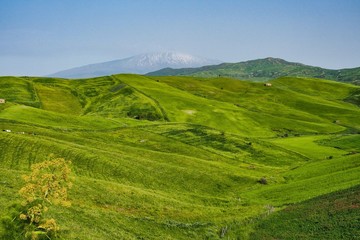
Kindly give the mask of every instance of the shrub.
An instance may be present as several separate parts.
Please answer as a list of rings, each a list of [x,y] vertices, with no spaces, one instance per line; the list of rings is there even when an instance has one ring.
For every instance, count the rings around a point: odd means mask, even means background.
[[[268,183],[267,179],[264,177],[263,177],[257,181],[260,182],[258,183],[265,185],[269,184]]]
[[[22,205],[24,206],[24,210],[21,213],[18,218],[25,223],[24,232],[25,238],[30,239],[49,239],[56,234],[59,229],[54,219],[46,219],[45,214],[51,205],[55,205],[70,206],[70,203],[67,198],[68,189],[71,188],[70,174],[71,170],[69,166],[72,163],[61,158],[55,158],[43,162],[32,165],[30,174],[23,177],[25,181],[25,186],[20,189],[19,193],[23,199]]]

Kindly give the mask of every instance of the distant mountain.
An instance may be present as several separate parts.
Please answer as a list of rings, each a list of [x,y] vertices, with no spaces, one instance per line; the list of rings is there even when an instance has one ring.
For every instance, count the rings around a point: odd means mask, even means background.
[[[219,76],[230,77],[247,80],[262,81],[266,81],[275,78],[286,76],[310,77],[327,79],[358,84],[360,84],[360,67],[356,68],[335,70],[326,69],[318,67],[310,66],[299,63],[288,62],[282,59],[276,58],[267,58],[263,59],[254,60],[236,63],[224,63],[217,65],[207,66],[196,68],[189,68],[177,69],[167,68],[157,71],[149,73],[146,75],[155,76],[173,76],[186,75],[190,76],[213,77]]]
[[[207,65],[219,64],[221,61],[202,58],[186,54],[173,52],[161,52],[159,53],[153,53],[143,54],[123,59],[106,62],[87,65],[62,71],[49,75],[51,77],[74,78],[82,78],[103,76],[108,75],[122,73],[130,73],[143,74],[165,68],[174,68],[172,69],[180,68],[199,67]]]

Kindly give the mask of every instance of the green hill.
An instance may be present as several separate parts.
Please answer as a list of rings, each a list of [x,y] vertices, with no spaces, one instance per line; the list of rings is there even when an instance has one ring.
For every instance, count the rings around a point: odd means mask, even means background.
[[[0,77],[0,98],[6,99],[6,104],[0,104],[0,128],[7,131],[0,131],[0,204],[1,214],[0,235],[5,239],[13,238],[21,239],[21,233],[11,230],[9,225],[21,200],[18,192],[24,183],[20,176],[29,172],[31,164],[43,161],[51,153],[72,161],[74,185],[69,194],[72,205],[68,208],[54,206],[55,210],[50,215],[56,219],[60,227],[59,239],[72,239],[268,239],[272,226],[268,223],[274,215],[279,226],[300,216],[297,212],[284,218],[280,217],[289,205],[304,207],[312,206],[328,196],[335,201],[344,198],[336,192],[360,185],[360,112],[357,97],[360,88],[354,85],[312,78],[283,77],[271,81],[272,87],[267,87],[260,83],[220,77],[212,78],[184,77],[157,77],[134,75],[113,75],[113,76],[76,80],[28,77]],[[353,229],[357,214],[351,212],[343,221],[343,228]],[[350,202],[343,201],[345,211],[351,211]],[[297,237],[297,229],[289,227]]]
[[[167,68],[146,74],[152,76],[185,76],[208,77],[218,77],[218,76],[235,78],[244,80],[261,81],[266,81],[277,78],[287,76],[321,78],[356,84],[360,84],[360,68],[342,69],[336,70],[326,69],[318,67],[310,66],[298,63],[288,62],[284,60],[276,58],[267,58],[263,59],[254,60],[236,63],[225,63],[217,65],[206,66],[198,68],[191,68],[175,69]]]

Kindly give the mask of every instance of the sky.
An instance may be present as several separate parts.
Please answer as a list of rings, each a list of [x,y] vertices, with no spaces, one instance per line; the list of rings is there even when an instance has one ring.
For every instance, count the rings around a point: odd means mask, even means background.
[[[153,52],[174,51],[229,62],[238,62],[268,57],[275,57],[299,63],[333,69],[360,67],[360,0],[200,0],[21,0],[0,0],[0,76],[10,75],[19,76],[42,76],[62,70],[89,64],[120,59],[143,53]]]

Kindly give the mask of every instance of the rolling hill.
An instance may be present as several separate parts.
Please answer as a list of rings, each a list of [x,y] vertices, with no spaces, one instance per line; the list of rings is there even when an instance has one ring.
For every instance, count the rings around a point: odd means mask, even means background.
[[[207,66],[196,68],[187,68],[177,69],[167,68],[148,73],[149,76],[185,76],[208,77],[215,77],[219,76],[236,78],[244,80],[262,81],[266,81],[280,77],[288,76],[320,78],[358,84],[360,84],[360,68],[332,70],[318,67],[310,66],[299,63],[288,62],[284,60],[276,58],[267,58],[263,59],[254,60],[236,63],[224,63],[217,65]]]
[[[142,54],[123,59],[99,63],[91,64],[61,71],[49,75],[49,77],[74,78],[85,78],[103,76],[122,73],[130,73],[143,74],[152,71],[154,71],[168,67],[175,68],[198,67],[215,64],[219,64],[221,61],[203,58],[187,54],[172,52],[157,52],[151,53]]]
[[[0,128],[7,131],[0,132],[0,204],[1,214],[0,235],[4,239],[22,239],[21,233],[11,230],[10,226],[21,200],[18,192],[24,183],[20,175],[29,173],[31,164],[43,161],[51,153],[72,161],[74,185],[68,194],[72,205],[67,208],[56,206],[51,214],[60,226],[59,239],[266,239],[273,238],[291,239],[298,235],[310,240],[313,235],[301,235],[303,230],[316,229],[318,238],[326,238],[329,233],[323,228],[317,228],[317,223],[326,224],[328,213],[342,219],[342,224],[329,223],[336,236],[358,235],[358,206],[360,163],[360,109],[357,105],[360,86],[313,78],[293,77],[281,77],[271,81],[271,88],[254,81],[243,81],[222,77],[209,78],[178,76],[148,76],[121,74],[110,76],[77,80],[31,77],[0,77],[0,98],[6,99],[6,104],[0,104]],[[288,228],[290,232],[274,231],[273,218],[280,227],[294,221]],[[311,217],[311,223],[300,214],[303,208]],[[313,213],[310,206],[316,206],[320,213]],[[343,207],[332,208],[334,202]],[[346,202],[343,196],[352,196]]]

